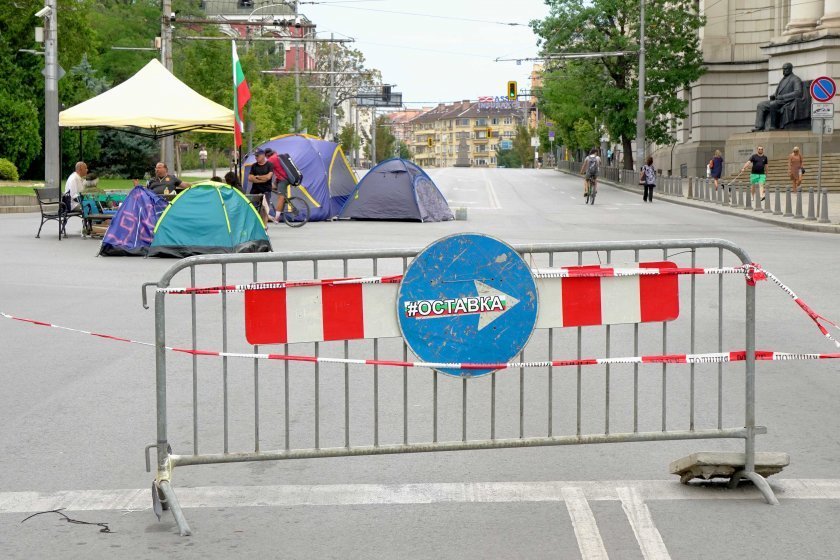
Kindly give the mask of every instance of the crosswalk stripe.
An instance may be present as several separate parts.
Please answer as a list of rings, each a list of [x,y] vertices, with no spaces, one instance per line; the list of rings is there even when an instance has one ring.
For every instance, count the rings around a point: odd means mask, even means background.
[[[623,509],[632,528],[645,560],[672,560],[659,532],[654,523],[649,509],[635,488],[619,487],[617,490]]]
[[[581,554],[582,560],[608,560],[608,556],[595,519],[582,490],[576,487],[567,487],[562,489],[562,495],[570,516]]]

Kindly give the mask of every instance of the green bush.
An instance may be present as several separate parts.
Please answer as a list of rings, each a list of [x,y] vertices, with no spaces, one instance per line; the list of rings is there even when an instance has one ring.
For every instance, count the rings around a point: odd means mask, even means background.
[[[0,158],[0,180],[18,181],[19,177],[17,167],[10,161],[4,158]]]

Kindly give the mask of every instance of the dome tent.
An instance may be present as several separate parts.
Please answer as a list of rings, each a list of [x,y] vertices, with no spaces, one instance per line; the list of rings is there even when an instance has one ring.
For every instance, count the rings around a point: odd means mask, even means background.
[[[264,225],[257,211],[241,191],[228,185],[204,180],[181,192],[170,204],[160,217],[154,231],[154,239],[149,250],[149,256],[173,257],[180,258],[199,254],[268,252],[272,250]]]
[[[293,194],[306,200],[310,207],[310,221],[328,220],[336,216],[359,181],[347,160],[340,145],[305,134],[289,134],[276,137],[258,146],[259,149],[271,149],[278,153],[287,153],[299,168],[303,176],[302,184],[298,187],[292,187]],[[243,183],[247,193],[249,187],[247,179],[250,168],[256,160],[251,153],[244,161]]]
[[[165,200],[150,190],[138,185],[131,190],[112,219],[101,243],[99,255],[106,256],[145,256],[153,239],[153,232],[159,216],[165,211],[167,204]]]
[[[428,222],[453,220],[454,216],[445,198],[430,177],[418,166],[412,162],[397,157],[382,162],[370,170],[359,183],[340,212],[338,219],[396,220]]]

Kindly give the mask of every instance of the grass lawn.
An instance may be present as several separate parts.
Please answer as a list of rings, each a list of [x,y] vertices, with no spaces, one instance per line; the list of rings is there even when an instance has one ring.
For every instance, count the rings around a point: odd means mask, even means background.
[[[33,187],[39,187],[43,186],[43,182],[35,181],[20,181],[16,182],[8,181],[2,181],[0,184],[0,195],[29,195],[34,196]],[[103,178],[99,180],[98,185],[100,189],[108,191],[127,191],[134,187],[132,179],[107,179]],[[202,178],[192,177],[182,177],[184,181],[192,183],[200,181]],[[62,180],[62,188],[64,183]]]

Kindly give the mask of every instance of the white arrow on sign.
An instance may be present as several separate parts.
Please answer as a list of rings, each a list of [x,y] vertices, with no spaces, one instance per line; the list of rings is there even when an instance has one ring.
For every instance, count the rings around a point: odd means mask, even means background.
[[[404,302],[404,311],[407,317],[419,319],[430,319],[466,315],[479,315],[478,330],[480,331],[519,303],[518,299],[511,296],[478,280],[473,280],[478,295],[447,299],[408,301]]]

